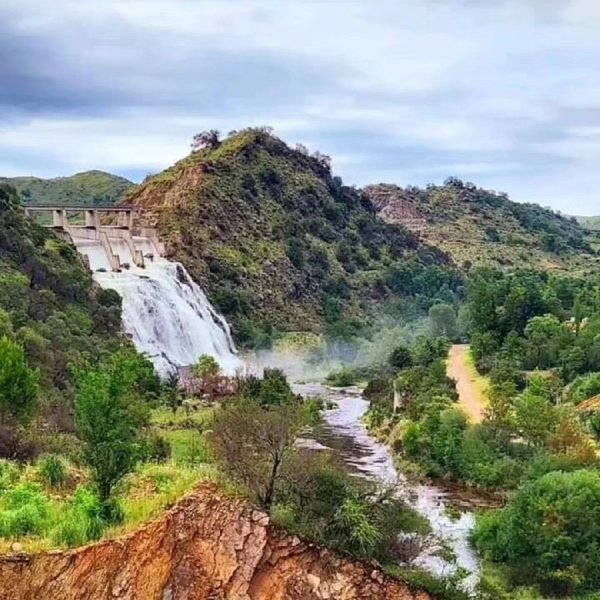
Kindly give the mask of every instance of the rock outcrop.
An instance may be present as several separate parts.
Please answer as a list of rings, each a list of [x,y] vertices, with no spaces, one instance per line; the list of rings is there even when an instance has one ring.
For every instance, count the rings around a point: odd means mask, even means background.
[[[433,600],[429,594],[413,590],[404,583],[388,578],[372,567],[346,558],[282,532],[270,524],[267,515],[251,509],[243,501],[230,499],[211,486],[203,486],[161,517],[127,537],[102,542],[71,552],[50,552],[34,556],[8,556],[0,559],[0,600],[299,600],[361,600]]]

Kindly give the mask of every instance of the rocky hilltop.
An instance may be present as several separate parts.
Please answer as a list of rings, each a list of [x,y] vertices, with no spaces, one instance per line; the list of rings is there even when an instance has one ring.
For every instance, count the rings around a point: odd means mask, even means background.
[[[346,185],[331,173],[327,157],[308,154],[304,148],[292,149],[265,129],[251,129],[231,134],[224,140],[214,139],[162,173],[150,178],[125,200],[146,208],[152,225],[158,228],[171,256],[181,261],[207,292],[212,302],[231,320],[240,341],[255,340],[272,329],[287,330],[322,330],[328,327],[339,330],[358,321],[364,322],[378,305],[395,296],[432,298],[444,286],[457,286],[457,275],[448,256],[444,252],[421,243],[415,235],[403,227],[387,224],[380,219],[366,194]]]
[[[71,552],[55,552],[32,556],[11,556],[0,558],[0,600],[81,600],[85,599],[106,600],[117,598],[124,600],[310,600],[433,600],[428,593],[414,590],[402,582],[388,578],[376,569],[307,543],[283,533],[269,523],[267,515],[251,509],[243,502],[225,497],[212,486],[203,486],[160,518],[126,538],[103,542]]]
[[[483,189],[450,177],[442,186],[431,185],[424,189],[411,186],[402,188],[395,185],[381,184],[367,187],[366,192],[383,219],[390,223],[402,224],[421,237],[423,241],[448,252],[459,265],[484,264],[508,268],[528,266],[536,268],[562,270],[583,270],[598,266],[597,256],[590,244],[589,233],[574,217],[568,217],[538,205],[513,202],[505,194]]]

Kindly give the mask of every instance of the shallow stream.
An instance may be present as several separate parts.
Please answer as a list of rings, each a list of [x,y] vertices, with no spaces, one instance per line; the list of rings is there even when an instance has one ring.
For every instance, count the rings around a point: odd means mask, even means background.
[[[304,443],[317,449],[329,448],[338,451],[350,468],[367,477],[377,478],[385,483],[396,486],[399,496],[430,522],[431,534],[421,542],[418,554],[411,562],[411,566],[421,567],[440,577],[454,575],[458,570],[468,573],[463,582],[464,589],[475,590],[479,579],[480,565],[477,555],[469,543],[469,536],[475,522],[474,513],[463,509],[458,517],[447,514],[448,494],[435,486],[411,483],[394,465],[391,453],[386,445],[371,437],[363,423],[363,418],[368,409],[368,403],[361,395],[359,390],[333,390],[318,383],[294,384],[294,390],[305,397],[319,396],[333,402],[338,407],[324,412],[324,424],[307,437]],[[450,559],[444,548],[450,549],[454,556]]]

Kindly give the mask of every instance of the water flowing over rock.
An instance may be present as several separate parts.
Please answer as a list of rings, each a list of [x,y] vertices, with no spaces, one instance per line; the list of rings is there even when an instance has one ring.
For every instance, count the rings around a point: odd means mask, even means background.
[[[126,600],[343,600],[434,600],[428,593],[411,589],[407,584],[388,578],[375,568],[308,543],[282,532],[270,524],[268,516],[252,509],[243,501],[227,498],[211,486],[203,486],[160,518],[125,538],[103,542],[71,552],[53,552],[32,556],[19,555],[0,558],[0,600],[111,600],[116,598]]]
[[[123,299],[123,325],[140,351],[147,353],[159,372],[164,375],[175,368],[194,364],[202,354],[212,355],[219,363],[226,374],[233,374],[244,365],[237,355],[227,322],[213,307],[200,287],[194,282],[181,264],[169,261],[161,257],[152,240],[146,237],[133,237],[129,240],[109,238],[108,244],[90,240],[74,240],[78,250],[87,257],[95,279],[104,288],[115,289]],[[107,248],[120,258],[121,272],[111,271]],[[135,264],[134,255],[137,251],[142,254],[145,264],[143,268]]]

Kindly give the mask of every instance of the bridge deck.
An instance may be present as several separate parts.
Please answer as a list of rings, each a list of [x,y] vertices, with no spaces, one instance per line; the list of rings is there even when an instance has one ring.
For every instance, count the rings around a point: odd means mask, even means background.
[[[26,203],[22,206],[29,211],[60,211],[64,210],[69,212],[74,211],[90,211],[90,210],[102,212],[130,212],[139,210],[139,207],[135,205],[111,205],[107,206],[95,205],[54,205],[28,204]]]

